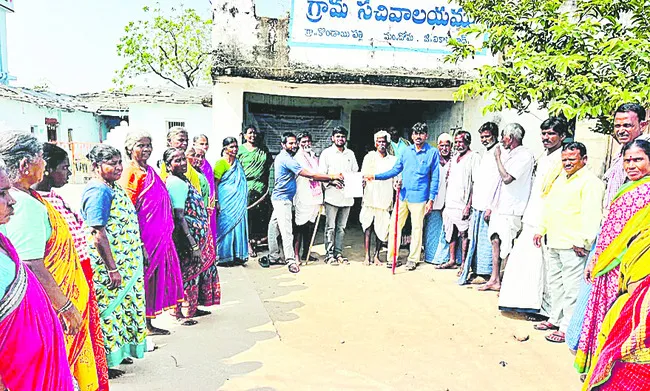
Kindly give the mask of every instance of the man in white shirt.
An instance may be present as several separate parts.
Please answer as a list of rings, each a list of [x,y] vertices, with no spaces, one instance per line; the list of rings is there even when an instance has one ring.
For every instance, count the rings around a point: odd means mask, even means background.
[[[362,201],[362,206],[359,218],[364,234],[365,259],[364,264],[369,265],[371,261],[370,247],[372,240],[372,236],[375,236],[375,249],[372,258],[375,265],[382,265],[378,255],[382,245],[388,239],[390,219],[390,210],[393,204],[393,179],[373,181],[365,183],[364,195]],[[363,160],[361,171],[364,175],[373,175],[380,172],[388,171],[396,163],[397,157],[388,154],[387,148],[390,138],[389,132],[381,130],[374,135],[376,150],[368,153]]]
[[[499,309],[503,311],[513,311],[526,313],[529,320],[543,320],[550,312],[550,299],[545,287],[546,275],[546,269],[541,250],[533,245],[533,238],[537,231],[542,219],[543,198],[562,171],[561,159],[563,142],[569,134],[566,120],[556,117],[550,117],[541,124],[541,141],[546,150],[537,161],[531,193],[522,221],[523,225],[522,231],[515,242],[504,271],[504,276],[499,297]]]
[[[445,207],[443,213],[443,222],[446,242],[449,243],[449,261],[441,265],[437,265],[435,269],[445,269],[456,268],[458,261],[456,257],[458,244],[461,249],[461,267],[460,276],[466,258],[469,241],[468,234],[473,182],[473,174],[477,167],[480,157],[470,149],[471,141],[471,135],[465,131],[459,131],[455,136],[455,144],[456,154],[452,156],[451,162],[447,177],[447,188],[445,200]]]
[[[492,245],[488,233],[488,223],[489,219],[485,219],[485,215],[494,197],[500,178],[494,154],[495,148],[498,144],[499,132],[498,124],[491,122],[486,122],[478,130],[481,143],[486,149],[481,158],[474,179],[472,198],[472,209],[468,234],[470,241],[465,264],[461,271],[461,275],[458,282],[461,285],[468,283],[474,275],[486,276],[492,274]]]
[[[481,292],[490,290],[499,291],[501,286],[501,278],[500,274],[502,260],[507,258],[512,248],[514,240],[521,229],[522,218],[530,195],[532,184],[532,177],[534,166],[534,158],[531,152],[522,145],[525,132],[522,126],[516,123],[510,123],[502,130],[501,143],[505,153],[500,146],[496,146],[494,154],[498,170],[501,180],[491,207],[486,213],[486,218],[489,218],[488,234],[492,242],[493,252],[493,267],[490,279],[487,283],[478,288]]]
[[[438,149],[440,154],[439,171],[439,187],[438,194],[434,200],[431,213],[425,217],[424,246],[424,260],[428,263],[445,263],[448,259],[441,254],[448,254],[449,250],[448,245],[444,237],[442,212],[444,207],[447,183],[446,185],[447,175],[450,164],[453,139],[449,133],[441,133],[438,138]],[[436,262],[441,257],[442,261]]]
[[[294,198],[294,244],[296,257],[301,255],[301,259],[307,261],[316,261],[319,260],[308,253],[310,241],[314,230],[317,217],[323,203],[322,183],[305,177],[300,176],[296,178],[296,194]],[[312,137],[310,133],[305,132],[298,135],[299,149],[294,158],[303,167],[313,172],[317,172],[319,168],[319,160],[312,148]]]
[[[354,203],[354,198],[345,198],[344,186],[338,186],[328,185],[325,190],[325,204],[326,224],[325,235],[326,261],[333,265],[344,263],[349,264],[348,260],[342,256],[345,230],[351,207]],[[355,155],[351,150],[346,148],[348,132],[343,126],[337,126],[332,132],[331,140],[333,144],[321,153],[319,165],[319,171],[324,174],[334,175],[358,172],[359,168]]]

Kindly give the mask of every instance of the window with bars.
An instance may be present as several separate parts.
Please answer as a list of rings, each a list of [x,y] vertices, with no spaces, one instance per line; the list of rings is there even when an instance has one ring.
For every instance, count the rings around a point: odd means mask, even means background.
[[[174,121],[167,120],[166,123],[166,127],[168,130],[172,128],[177,126],[180,127],[185,127],[185,121],[178,121],[174,120]]]

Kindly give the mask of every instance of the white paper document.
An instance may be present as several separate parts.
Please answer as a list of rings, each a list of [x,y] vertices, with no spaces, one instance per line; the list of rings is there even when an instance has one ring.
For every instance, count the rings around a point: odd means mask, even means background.
[[[352,173],[344,173],[344,196],[347,198],[358,198],[363,197],[363,180],[362,173],[358,172],[354,172]]]

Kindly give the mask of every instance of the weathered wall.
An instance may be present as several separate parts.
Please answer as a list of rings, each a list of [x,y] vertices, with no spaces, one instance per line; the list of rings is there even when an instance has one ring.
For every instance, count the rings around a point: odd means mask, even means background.
[[[2,113],[2,117],[0,117],[0,129],[9,130],[16,130],[29,133],[32,126],[36,126],[35,136],[42,141],[47,141],[47,134],[45,122],[45,118],[55,118],[59,122],[57,139],[64,142],[68,142],[68,129],[73,129],[72,136],[74,142],[99,142],[100,123],[95,115],[92,113],[80,111],[74,111],[70,112],[38,106],[33,104],[0,98],[0,113]]]

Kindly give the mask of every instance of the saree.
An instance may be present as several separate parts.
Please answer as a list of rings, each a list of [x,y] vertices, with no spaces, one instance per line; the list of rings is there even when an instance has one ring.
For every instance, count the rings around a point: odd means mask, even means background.
[[[219,236],[217,240],[217,244],[218,260],[219,264],[231,263],[235,261],[246,261],[249,255],[248,246],[248,224],[247,201],[247,182],[241,163],[236,159],[232,166],[222,177],[218,185],[217,190],[221,210],[217,217],[218,228]]]
[[[7,238],[0,234],[0,243],[16,265],[16,276],[6,293],[0,300],[0,369],[0,376],[5,386],[12,391],[73,391],[74,387],[66,352],[65,340],[60,322],[43,288],[32,272],[19,261],[17,253]]]
[[[429,215],[425,216],[424,229],[424,236],[423,240],[424,244],[424,262],[432,264],[442,237],[444,237],[442,214],[442,210],[432,210]]]
[[[201,250],[201,259],[197,262],[193,259],[191,246],[180,225],[176,224],[173,234],[174,241],[179,256],[184,285],[184,302],[176,306],[176,316],[180,318],[185,317],[189,318],[193,317],[199,305],[209,306],[219,304],[221,296],[220,284],[217,269],[215,249],[209,227],[207,211],[204,206],[202,197],[192,186],[188,186],[188,194],[185,204],[185,218],[190,234]],[[181,311],[186,309],[186,315]]]
[[[484,219],[485,211],[480,211],[472,208],[470,220],[470,227],[468,231],[469,240],[470,240],[467,252],[466,260],[462,271],[458,281],[459,285],[468,284],[472,269],[477,275],[490,275],[492,272],[492,244],[488,235],[488,224]]]
[[[101,325],[104,337],[108,368],[117,367],[126,357],[143,358],[146,346],[145,341],[146,333],[142,245],[137,215],[133,204],[124,191],[117,183],[111,187],[113,194],[108,222],[105,227],[112,254],[117,268],[123,278],[120,289],[109,289],[110,280],[107,269],[92,239],[92,227],[86,227],[88,251],[93,269],[93,280],[99,308]]]
[[[108,368],[103,340],[103,333],[101,329],[99,317],[99,310],[94,289],[93,277],[93,273],[87,249],[87,245],[85,235],[83,231],[83,223],[80,216],[75,213],[65,202],[61,197],[52,190],[48,193],[40,193],[43,198],[58,211],[67,223],[74,242],[74,246],[78,254],[83,272],[89,287],[90,296],[89,307],[89,328],[94,355],[100,391],[105,391],[109,389]]]
[[[178,256],[172,237],[174,226],[172,205],[164,183],[150,165],[145,173],[133,160],[125,169],[120,180],[123,187],[133,203],[137,212],[141,239],[148,255],[149,259],[144,271],[144,281],[146,312],[147,318],[154,318],[159,315],[165,310],[173,308],[183,299],[183,283]]]
[[[79,332],[73,336],[69,335],[65,336],[68,359],[72,372],[82,391],[94,391],[99,389],[99,381],[96,368],[95,355],[91,339],[90,326],[90,293],[89,286],[82,268],[80,259],[76,251],[73,239],[66,221],[58,211],[48,202],[44,200],[38,192],[31,190],[30,194],[45,205],[52,230],[50,237],[46,244],[43,262],[45,267],[50,273],[63,293],[79,311],[83,319]]]
[[[186,177],[189,181],[192,186],[201,194],[201,187],[199,173],[188,163],[187,168]],[[164,162],[160,164],[160,177],[164,182],[170,174],[167,170]]]
[[[597,337],[607,313],[618,296],[621,257],[625,254],[629,242],[638,232],[638,228],[646,225],[650,215],[650,177],[646,177],[640,180],[623,185],[610,204],[608,215],[603,224],[593,255],[597,261],[593,271],[594,278],[586,309],[574,365],[579,373],[587,373],[591,367],[597,347]]]
[[[269,182],[270,170],[272,163],[272,159],[267,149],[256,147],[250,151],[243,144],[239,151],[237,158],[243,168],[246,177],[248,189],[248,205],[256,205],[248,210],[248,221],[256,221],[256,224],[249,226],[251,238],[259,239],[267,236],[267,227],[270,220],[270,205]]]
[[[607,313],[598,336],[598,348],[594,357],[594,365],[585,382],[584,389],[589,390],[598,387],[621,390],[637,390],[646,389],[650,381],[650,311],[650,271],[650,265],[647,261],[650,250],[650,229],[646,224],[638,235],[633,238],[619,258],[620,265],[619,296]],[[639,284],[630,292],[631,284]]]
[[[214,206],[215,202],[215,197],[216,189],[214,175],[214,171],[212,165],[204,158],[203,163],[201,170],[205,177],[208,183],[210,189],[209,198],[209,205]],[[210,223],[210,227],[212,235],[214,240],[215,249],[217,245],[216,241],[217,237],[217,214],[215,209],[212,207],[208,208]]]

